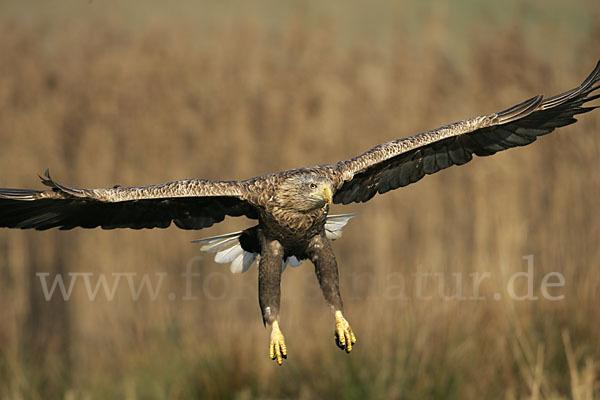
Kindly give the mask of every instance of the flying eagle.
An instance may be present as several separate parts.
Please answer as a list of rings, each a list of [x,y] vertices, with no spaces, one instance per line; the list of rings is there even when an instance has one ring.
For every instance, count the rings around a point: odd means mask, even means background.
[[[218,181],[198,179],[181,180],[150,186],[101,189],[82,189],[65,186],[53,180],[47,171],[41,182],[50,190],[0,189],[0,227],[43,230],[56,227],[60,229],[82,228],[167,228],[172,222],[181,229],[202,229],[224,220],[225,216],[242,216],[259,221],[257,225],[243,231],[198,241],[204,243],[202,250],[215,253],[216,262],[231,262],[231,272],[238,273],[245,271],[258,259],[258,278],[259,302],[264,323],[271,327],[269,350],[270,357],[281,365],[287,353],[284,337],[279,327],[281,273],[286,265],[298,266],[305,258],[312,262],[325,299],[335,318],[335,341],[340,348],[350,352],[357,339],[344,315],[338,280],[338,269],[331,241],[341,236],[341,229],[353,215],[330,216],[328,212],[332,203],[366,202],[374,196],[418,181],[425,176],[454,165],[463,165],[476,156],[488,156],[509,148],[527,145],[557,128],[576,122],[574,116],[599,107],[583,105],[599,98],[600,61],[591,74],[576,88],[547,99],[540,95],[502,111],[468,119],[412,136],[383,143],[354,158],[336,163],[296,169],[237,181]]]

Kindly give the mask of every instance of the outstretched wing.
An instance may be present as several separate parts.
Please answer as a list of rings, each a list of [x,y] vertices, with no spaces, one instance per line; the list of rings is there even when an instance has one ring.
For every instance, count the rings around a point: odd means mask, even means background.
[[[469,119],[410,137],[396,140],[379,145],[359,156],[337,164],[337,173],[342,176],[342,182],[335,194],[333,199],[335,203],[365,202],[370,199],[377,193],[382,193],[416,182],[428,174],[432,174],[450,166],[464,164],[472,159],[472,155],[487,156],[509,148],[531,144],[537,137],[550,133],[555,129],[576,122],[575,115],[590,111],[598,106],[584,107],[585,103],[599,98],[600,94],[590,95],[600,88],[597,84],[600,79],[600,61],[591,74],[576,88],[545,100],[541,95],[532,98],[501,112]]]
[[[81,189],[64,186],[52,180],[47,172],[41,182],[52,189],[48,190],[0,189],[0,227],[44,230],[55,227],[62,229],[70,229],[76,227],[92,228],[101,227],[105,229],[124,228],[140,229],[145,228],[166,228],[173,222],[181,229],[201,229],[223,220],[227,216],[246,216],[250,218],[257,218],[256,210],[246,201],[243,183],[233,181],[183,180],[145,187],[116,187],[109,189]]]

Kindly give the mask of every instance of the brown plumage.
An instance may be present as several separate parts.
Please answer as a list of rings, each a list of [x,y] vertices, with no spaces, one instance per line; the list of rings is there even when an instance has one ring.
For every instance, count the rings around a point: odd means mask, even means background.
[[[258,220],[258,225],[239,233],[208,239],[214,252],[238,243],[246,253],[255,255],[243,259],[243,273],[259,254],[259,299],[264,321],[273,327],[270,346],[271,356],[280,363],[286,354],[285,343],[279,327],[279,288],[282,260],[312,260],[326,300],[336,316],[336,339],[341,348],[350,351],[356,338],[342,314],[342,302],[339,294],[337,265],[330,244],[330,239],[339,237],[339,231],[350,216],[342,217],[341,225],[328,231],[327,222],[340,224],[339,217],[327,216],[331,203],[365,202],[375,195],[413,183],[428,175],[453,165],[461,165],[471,160],[473,155],[486,156],[513,147],[526,145],[557,128],[576,122],[574,116],[598,107],[583,105],[600,97],[593,93],[599,89],[600,62],[579,87],[545,100],[537,96],[500,112],[468,119],[410,137],[381,144],[354,158],[336,163],[291,170],[240,181],[183,180],[145,187],[116,187],[108,189],[76,189],[56,183],[47,172],[42,181],[50,190],[0,189],[0,227],[44,230],[50,228],[69,229],[76,227],[93,228],[166,228],[173,222],[182,229],[202,229],[221,221],[227,216],[243,216]]]

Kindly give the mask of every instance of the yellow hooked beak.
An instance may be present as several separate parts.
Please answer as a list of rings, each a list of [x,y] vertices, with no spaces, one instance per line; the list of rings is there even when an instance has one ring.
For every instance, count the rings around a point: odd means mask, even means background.
[[[324,185],[322,188],[321,196],[323,200],[329,204],[333,203],[332,202],[332,192],[329,186]]]

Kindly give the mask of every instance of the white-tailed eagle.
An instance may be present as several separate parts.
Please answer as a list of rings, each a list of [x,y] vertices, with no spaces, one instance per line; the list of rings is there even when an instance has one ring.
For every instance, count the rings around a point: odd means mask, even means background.
[[[227,216],[243,216],[258,220],[258,225],[240,232],[203,240],[203,250],[215,253],[217,262],[231,262],[231,272],[244,272],[258,259],[259,302],[264,322],[271,327],[269,356],[280,364],[287,354],[284,338],[279,327],[281,271],[289,264],[295,266],[305,259],[312,261],[324,296],[335,317],[335,339],[339,347],[349,352],[356,341],[355,335],[344,317],[338,282],[338,268],[330,241],[341,236],[341,229],[353,215],[328,216],[331,203],[366,202],[374,196],[418,181],[423,177],[451,166],[467,163],[474,156],[488,156],[509,148],[527,145],[553,130],[576,122],[574,116],[598,107],[585,104],[599,98],[600,61],[591,74],[576,88],[547,99],[540,95],[497,113],[475,117],[412,136],[381,144],[356,157],[336,163],[297,169],[236,181],[218,181],[198,179],[181,180],[157,185],[140,187],[116,187],[105,189],[82,189],[65,186],[53,181],[47,172],[42,182],[48,190],[0,189],[0,227],[44,230],[49,228],[70,229],[75,227],[112,229],[117,228],[167,228],[172,222],[181,229],[202,229],[221,221]]]

